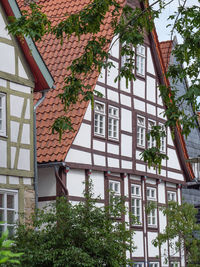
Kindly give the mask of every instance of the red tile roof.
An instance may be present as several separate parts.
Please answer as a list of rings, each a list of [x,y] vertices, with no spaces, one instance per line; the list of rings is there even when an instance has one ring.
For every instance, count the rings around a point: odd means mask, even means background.
[[[164,64],[167,71],[170,62],[170,58],[173,44],[173,41],[169,40],[171,41],[166,41],[160,42],[160,47],[162,55],[164,62]]]
[[[51,134],[51,127],[55,119],[63,115],[64,115],[63,106],[57,95],[62,92],[62,89],[64,85],[64,79],[69,72],[66,71],[67,67],[71,65],[72,61],[83,53],[84,48],[90,38],[89,34],[81,36],[80,40],[79,42],[78,38],[72,35],[69,39],[64,40],[63,45],[52,35],[47,35],[41,42],[37,43],[37,47],[50,71],[55,81],[56,90],[48,92],[44,101],[37,109],[37,158],[39,163],[59,161],[64,161],[68,151],[77,133],[82,121],[88,105],[87,102],[78,103],[70,107],[67,114],[71,119],[74,130],[74,132],[65,132],[62,137],[62,141],[60,143],[58,134]],[[66,13],[70,14],[79,11],[91,1],[89,0],[42,0],[37,1],[37,3],[43,6],[42,11],[50,18],[53,23],[60,21]],[[111,39],[112,35],[111,22],[111,14],[107,14],[104,24],[101,31],[101,35]],[[95,70],[88,78],[86,82],[94,87],[96,83],[99,73]],[[24,0],[16,0],[21,9],[24,9]],[[37,100],[40,96],[38,93],[34,100]],[[119,0],[122,4],[124,0]]]

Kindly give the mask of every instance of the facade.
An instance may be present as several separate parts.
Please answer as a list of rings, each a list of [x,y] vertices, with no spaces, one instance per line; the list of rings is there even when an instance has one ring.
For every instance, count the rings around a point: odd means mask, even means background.
[[[192,182],[187,183],[187,186],[183,188],[182,193],[183,191],[183,200],[187,202],[195,205],[199,210],[200,202],[200,190],[199,192],[200,184],[200,180],[199,182],[200,176],[200,129],[198,121],[196,121],[196,123],[197,127],[192,129],[190,133],[185,141],[188,154],[189,158],[190,158],[193,169],[195,176],[195,180]],[[176,38],[172,41],[168,41],[162,42],[160,43],[161,51],[163,56],[166,69],[167,69],[169,65],[179,64],[178,63],[176,59],[172,54],[173,49],[174,47],[177,43]],[[187,85],[187,81],[183,82],[179,81],[176,85],[177,90],[177,95],[178,97],[182,95],[186,92],[188,87]],[[191,116],[195,115],[195,114],[191,106],[190,106],[185,103],[183,103],[182,107],[189,116]],[[170,83],[173,84],[173,83],[170,79]]]
[[[164,65],[155,30],[153,33],[145,36],[144,44],[136,48],[136,60],[137,72],[135,69],[136,81],[129,83],[128,88],[126,88],[124,79],[119,84],[113,81],[125,59],[120,56],[120,43],[116,41],[111,50],[110,61],[117,67],[110,70],[103,70],[101,74],[94,71],[86,82],[102,93],[104,98],[95,97],[95,104],[93,110],[90,103],[83,102],[75,104],[68,110],[67,114],[71,119],[74,131],[65,133],[60,143],[58,135],[50,133],[50,127],[56,118],[63,115],[63,107],[57,96],[62,90],[64,83],[64,77],[68,74],[65,70],[77,56],[81,55],[89,37],[85,36],[79,39],[72,36],[61,45],[59,41],[53,36],[47,36],[44,42],[40,42],[37,47],[55,80],[57,90],[48,92],[44,101],[37,112],[37,140],[38,180],[38,201],[41,208],[61,195],[66,193],[70,201],[75,204],[83,199],[84,182],[89,178],[93,181],[95,198],[100,195],[101,199],[96,203],[100,208],[109,203],[109,191],[118,196],[124,196],[126,206],[138,219],[138,223],[133,225],[128,215],[119,219],[126,220],[135,231],[134,239],[137,247],[129,256],[133,259],[134,267],[185,266],[184,252],[175,253],[168,243],[159,249],[152,246],[152,240],[165,228],[167,221],[158,207],[167,205],[168,201],[173,200],[181,202],[181,188],[187,179],[192,179],[192,171],[189,164],[185,160],[187,156],[184,141],[178,128],[175,132],[175,139],[172,140],[170,129],[167,129],[167,137],[162,139],[162,151],[168,155],[169,160],[163,162],[160,175],[157,169],[149,168],[141,159],[140,153],[146,148],[155,145],[153,140],[147,141],[146,134],[153,125],[163,125],[166,120],[162,113],[165,108],[156,85],[169,82],[163,77]],[[50,16],[58,14],[62,17],[65,13],[80,11],[88,1],[80,1],[50,0],[37,2],[42,3],[45,13]],[[106,18],[101,34],[108,37],[112,40],[111,22],[109,13]],[[145,211],[149,201],[156,203],[156,207],[148,216]],[[138,1],[128,1],[132,7],[139,6]],[[163,255],[169,255],[171,262],[165,263]],[[23,8],[23,1],[18,0],[20,7]]]
[[[43,75],[39,67],[39,58],[36,62],[35,58],[34,47],[32,47],[33,51],[32,56],[29,47],[31,44],[31,40],[29,40],[29,46],[26,39],[21,42],[9,34],[5,28],[7,24],[7,17],[11,15],[17,15],[19,10],[14,0],[11,5],[8,1],[3,0],[0,4],[0,53],[1,57],[0,72],[0,215],[0,220],[4,222],[1,226],[1,231],[7,228],[12,232],[14,223],[24,212],[28,216],[32,211],[35,205],[34,178],[34,145],[33,140],[34,136],[33,121],[33,91],[42,90],[47,89],[53,81],[49,73],[46,78],[39,78],[39,74]],[[47,68],[43,66],[43,71],[48,72]],[[49,77],[50,84],[46,81]],[[32,64],[31,69],[29,64]]]

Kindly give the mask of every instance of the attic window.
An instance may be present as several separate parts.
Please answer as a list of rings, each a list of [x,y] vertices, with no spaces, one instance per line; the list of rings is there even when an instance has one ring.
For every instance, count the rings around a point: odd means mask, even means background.
[[[138,45],[136,51],[137,56],[136,57],[136,64],[137,62],[136,66],[137,74],[141,76],[145,76],[145,47],[141,45]]]

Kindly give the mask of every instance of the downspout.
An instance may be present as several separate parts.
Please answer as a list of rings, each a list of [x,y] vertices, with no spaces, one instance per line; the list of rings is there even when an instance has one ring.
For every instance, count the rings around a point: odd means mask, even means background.
[[[36,110],[39,105],[44,101],[46,94],[48,90],[42,92],[42,96],[37,102],[34,106],[33,112],[34,114],[33,128],[34,142],[34,180],[35,198],[35,208],[38,209],[38,177],[37,160],[37,138],[36,121]]]

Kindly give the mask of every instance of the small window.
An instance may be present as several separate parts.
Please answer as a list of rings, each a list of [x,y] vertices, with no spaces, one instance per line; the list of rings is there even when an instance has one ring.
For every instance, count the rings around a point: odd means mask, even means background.
[[[161,136],[160,145],[160,151],[163,153],[167,152],[166,151],[166,136]],[[165,131],[165,127],[164,124],[159,123],[159,126],[161,126],[161,131]]]
[[[179,267],[179,265],[180,267],[179,262],[171,262],[170,265],[170,267]]]
[[[121,200],[121,190],[120,185],[121,185],[119,181],[110,180],[109,183],[109,203],[112,208],[111,213],[113,212],[114,208],[118,205]],[[117,214],[117,216],[119,216],[122,214]]]
[[[156,146],[156,143],[154,138],[150,135],[149,137],[148,144],[148,148],[151,148]],[[156,123],[155,122],[155,121],[148,120],[148,132],[149,132],[153,129],[153,125],[154,127]]]
[[[137,64],[136,66],[137,70],[137,74],[141,76],[145,76],[145,47],[141,45],[138,45],[136,50],[137,52],[136,51],[137,55],[136,60]]]
[[[149,263],[149,267],[159,267],[159,263],[157,262],[153,262],[155,263]]]
[[[131,188],[131,211],[134,216],[135,216],[136,220],[136,222],[134,221],[133,225],[137,225],[142,223],[142,201],[141,190],[141,186],[139,185],[133,185],[132,183]]]
[[[105,136],[105,104],[99,102],[95,102],[95,106],[94,123],[94,132],[96,135]]]
[[[134,262],[133,267],[144,267],[144,264],[142,263],[135,263]]]
[[[6,95],[1,93],[0,94],[0,135],[1,135],[5,136],[6,134]]]
[[[151,208],[151,209],[147,216],[148,226],[153,226],[153,227],[157,226],[157,211],[156,206],[155,208]],[[147,202],[149,205],[149,207],[152,203],[152,205],[157,201],[156,190],[155,188],[147,188]]]
[[[167,194],[167,199],[168,201],[172,201],[176,202],[176,192],[170,191],[168,191]]]
[[[119,137],[119,109],[111,106],[109,106],[108,109],[108,137],[114,139],[118,139]]]
[[[0,229],[1,233],[7,229],[8,229],[10,235],[13,235],[14,231],[14,226],[18,218],[18,192],[13,190],[12,191],[8,191],[0,190],[0,222],[1,220]]]
[[[137,145],[143,147],[145,147],[145,118],[138,116],[137,119]]]

